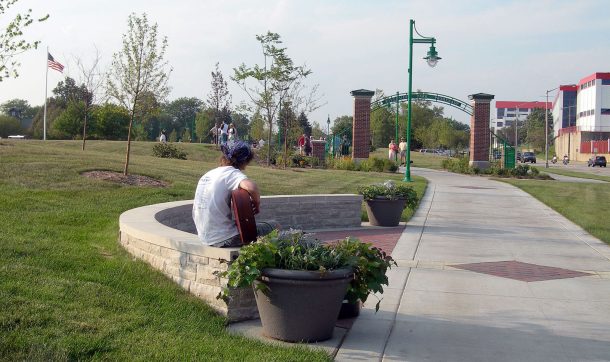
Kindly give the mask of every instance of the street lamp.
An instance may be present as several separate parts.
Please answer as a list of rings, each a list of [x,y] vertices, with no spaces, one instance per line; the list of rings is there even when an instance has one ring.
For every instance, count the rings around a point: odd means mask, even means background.
[[[406,162],[404,181],[411,182],[410,165],[411,136],[412,102],[412,71],[413,49],[413,43],[419,43],[430,44],[430,47],[426,57],[422,58],[427,60],[428,65],[431,67],[435,67],[439,59],[441,59],[438,54],[434,45],[436,41],[434,37],[425,37],[420,34],[415,27],[415,21],[410,18],[409,49],[409,65],[408,74],[409,78],[408,83],[408,114],[406,132],[406,140],[407,144],[405,164]],[[420,38],[414,38],[413,35],[414,30]]]

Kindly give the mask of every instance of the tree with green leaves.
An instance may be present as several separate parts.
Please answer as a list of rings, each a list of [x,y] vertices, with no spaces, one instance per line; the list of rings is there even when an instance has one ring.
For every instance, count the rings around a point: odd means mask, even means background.
[[[258,108],[254,113],[251,120],[250,125],[250,136],[254,141],[258,141],[265,138],[265,123],[263,118]]]
[[[160,100],[164,99],[169,92],[168,80],[171,70],[168,63],[164,58],[168,43],[166,37],[158,40],[158,24],[149,24],[146,12],[140,18],[133,12],[128,18],[128,31],[123,36],[123,46],[121,50],[113,55],[113,59],[107,82],[107,87],[109,95],[130,111],[130,119],[127,136],[127,145],[124,174],[128,174],[131,140],[131,132],[137,109],[140,103],[140,98],[143,93],[148,92]]]
[[[251,111],[259,108],[269,127],[268,132],[267,144],[270,145],[272,136],[273,122],[276,115],[280,99],[289,93],[295,82],[310,75],[312,71],[303,66],[295,66],[293,61],[286,53],[286,48],[281,47],[282,42],[279,34],[268,31],[266,34],[257,35],[256,39],[261,45],[264,61],[263,65],[246,66],[243,62],[238,68],[234,68],[234,73],[232,78],[247,95],[251,102]],[[269,147],[267,157],[267,166],[271,161],[271,147]]]
[[[545,147],[545,139],[546,135],[545,130],[545,109],[538,108],[540,109],[533,109],[526,119],[524,126],[526,135],[525,136],[525,142],[532,148],[536,150],[543,150]],[[548,109],[548,124],[549,128],[548,133],[552,135],[553,121],[552,113]]]
[[[32,15],[32,10],[28,9],[25,13],[17,13],[11,20],[7,21],[7,11],[16,4],[20,0],[0,0],[0,17],[7,26],[0,32],[0,82],[4,79],[12,77],[15,78],[19,76],[17,70],[20,64],[14,57],[28,50],[37,48],[41,41],[29,41],[23,38],[24,30],[36,22],[42,22],[48,19],[49,15],[36,19]]]
[[[130,119],[130,115],[127,109],[115,104],[107,103],[105,104],[94,108],[92,114],[92,119],[95,119],[96,126],[92,134],[100,139],[113,140],[118,140],[125,139]]]
[[[85,101],[70,101],[67,107],[55,121],[52,126],[52,130],[56,138],[64,139],[68,138],[73,139],[77,139],[80,134],[83,127],[85,108]]]
[[[194,97],[181,97],[164,105],[162,110],[173,118],[174,128],[178,129],[179,134],[183,134],[186,129],[188,129],[188,135],[190,139],[196,116],[202,109],[203,105],[203,101]]]
[[[336,118],[333,123],[331,130],[332,134],[336,136],[343,137],[344,134],[351,143],[353,131],[353,117],[345,115]]]
[[[16,135],[21,133],[22,129],[21,129],[19,120],[16,118],[8,115],[2,114],[0,117],[0,137],[7,137],[10,135]]]
[[[213,110],[213,124],[230,123],[231,119],[231,102],[232,98],[229,92],[227,83],[219,67],[218,61],[215,65],[215,71],[211,71],[211,78],[212,76],[210,93],[208,94],[206,102],[209,108]]]

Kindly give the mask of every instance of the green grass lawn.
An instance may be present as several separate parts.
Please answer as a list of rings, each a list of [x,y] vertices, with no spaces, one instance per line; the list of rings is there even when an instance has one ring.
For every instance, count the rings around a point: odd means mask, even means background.
[[[160,273],[143,262],[134,260],[117,244],[118,218],[123,211],[142,205],[193,198],[197,180],[204,172],[216,166],[218,154],[212,147],[198,144],[179,144],[189,155],[189,160],[158,159],[151,156],[152,143],[136,142],[132,144],[130,173],[152,176],[170,182],[167,188],[128,187],[82,177],[80,172],[97,169],[121,171],[123,166],[125,142],[89,141],[83,153],[78,141],[3,141],[0,145],[0,306],[0,360],[69,360],[92,359],[119,360],[164,360],[319,361],[331,359],[326,353],[302,347],[283,348],[228,334],[225,329],[226,319],[216,314],[202,301],[188,294]],[[245,173],[257,182],[263,195],[281,194],[354,193],[357,186],[391,179],[399,181],[403,175],[311,169],[282,170],[251,166]],[[415,177],[414,187],[421,196],[425,188],[425,180]],[[402,216],[410,217],[409,211]]]
[[[553,181],[521,180],[512,179],[500,179],[503,181],[519,187],[558,212],[593,235],[606,243],[610,244],[610,209],[607,204],[610,199],[610,184],[572,183]]]
[[[606,181],[610,182],[610,177],[602,175],[598,175],[590,173],[584,172],[575,171],[567,169],[558,168],[556,167],[547,169],[543,166],[539,166],[535,168],[537,168],[542,172],[552,173],[560,175],[575,177],[589,179],[594,179],[599,180]]]

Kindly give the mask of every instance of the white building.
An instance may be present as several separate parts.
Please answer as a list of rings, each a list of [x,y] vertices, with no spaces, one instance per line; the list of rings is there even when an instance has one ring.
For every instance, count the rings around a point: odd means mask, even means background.
[[[561,88],[553,108],[555,147],[556,153],[567,155],[572,159],[583,161],[596,154],[609,154],[610,148],[610,73],[601,73],[597,72],[581,79],[576,87],[576,98],[575,107],[566,105],[566,90]],[[576,119],[574,123],[565,121],[566,109],[571,113],[571,108],[575,108]]]
[[[491,126],[494,130],[494,132],[505,127],[511,127],[518,119],[519,125],[522,125],[532,111],[537,108],[542,109],[551,109],[552,103],[541,102],[535,101],[531,102],[525,101],[496,101],[496,119],[491,120]]]

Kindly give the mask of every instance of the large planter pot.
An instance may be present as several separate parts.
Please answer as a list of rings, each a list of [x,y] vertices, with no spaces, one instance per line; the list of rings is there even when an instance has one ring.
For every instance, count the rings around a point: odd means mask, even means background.
[[[341,269],[324,273],[316,271],[298,271],[268,268],[263,270],[261,278],[254,284],[263,283],[269,288],[265,292],[255,289],[255,296],[263,329],[262,334],[268,337],[289,342],[312,342],[325,340],[332,337],[334,329],[342,302],[350,282],[353,278],[353,273],[351,269]]]
[[[370,224],[376,226],[397,226],[399,222],[407,200],[405,199],[390,200],[386,199],[373,199],[371,200],[366,200],[366,209]]]
[[[362,305],[361,301],[359,300],[355,303],[351,303],[347,300],[344,300],[342,303],[339,314],[338,319],[343,319],[354,318],[359,316]]]

